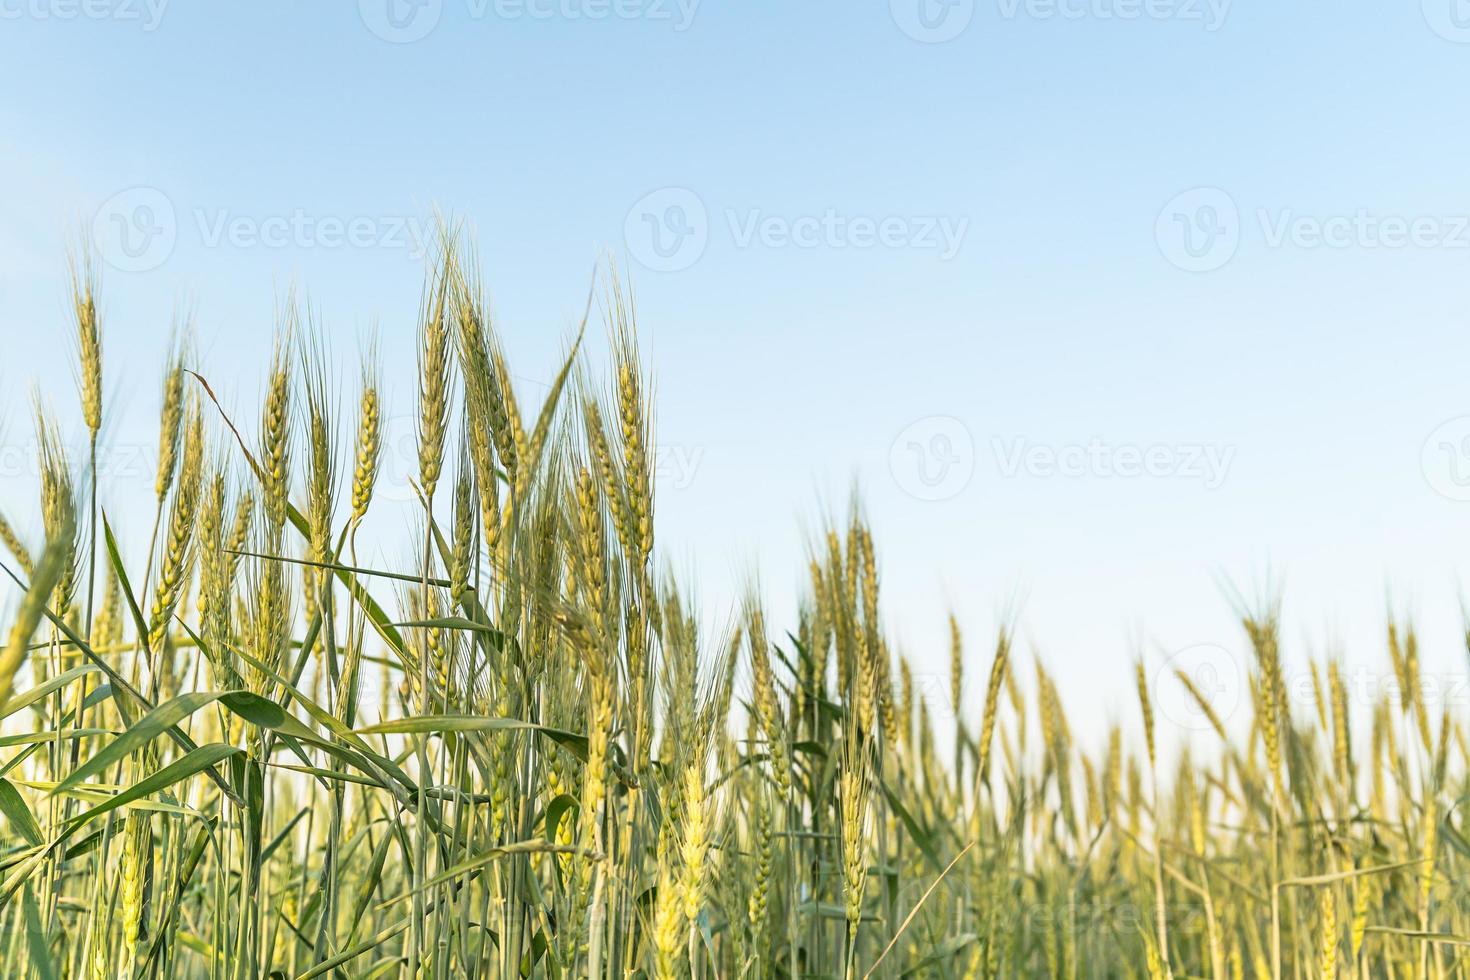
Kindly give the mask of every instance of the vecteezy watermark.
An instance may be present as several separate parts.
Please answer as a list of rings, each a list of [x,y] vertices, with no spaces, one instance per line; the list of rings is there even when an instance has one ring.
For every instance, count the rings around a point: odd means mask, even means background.
[[[120,22],[137,24],[143,31],[150,32],[158,29],[170,0],[0,0],[0,20],[71,21],[79,20]]]
[[[571,21],[639,20],[669,24],[677,32],[689,30],[701,0],[457,0],[470,21],[558,20]],[[445,0],[359,0],[359,15],[371,34],[391,43],[410,43],[421,40],[434,31],[444,15]]]
[[[718,232],[736,249],[912,250],[930,252],[943,262],[952,259],[962,247],[970,226],[969,217],[931,214],[897,214],[875,215],[845,212],[835,208],[800,214],[772,213],[757,207],[722,209],[720,221],[712,222],[703,198],[688,188],[672,187],[656,190],[640,198],[627,213],[624,223],[625,242],[631,255],[648,269],[664,272],[680,271],[694,265],[703,255],[713,233]]]
[[[1383,703],[1406,710],[1417,703],[1429,708],[1462,709],[1470,706],[1470,678],[1461,672],[1419,673],[1409,679],[1389,669],[1337,662],[1325,670],[1314,666],[1281,672],[1280,707],[1288,714],[1326,712],[1338,696],[1348,705],[1372,709]],[[1151,695],[1159,717],[1187,730],[1202,731],[1225,726],[1243,705],[1251,709],[1249,694],[1253,675],[1256,683],[1261,683],[1261,669],[1252,654],[1232,651],[1215,643],[1201,643],[1172,652],[1152,674]]]
[[[424,257],[435,231],[435,223],[429,219],[404,215],[353,215],[317,214],[298,207],[286,212],[264,215],[238,214],[227,209],[194,208],[191,213],[201,242],[207,248],[227,247],[234,248],[370,249],[377,248],[407,250],[415,259]]]
[[[1423,477],[1431,488],[1445,498],[1456,501],[1470,501],[1470,414],[1451,419],[1436,427],[1429,435],[1421,447],[1420,462]]]
[[[914,705],[933,719],[953,720],[960,717],[961,706],[973,678],[967,677],[963,679],[959,701],[955,697],[950,674],[919,671],[913,671],[910,678],[911,682],[909,693]]]
[[[144,480],[152,484],[157,474],[157,445],[124,442],[112,444],[104,442],[98,445],[95,474],[99,482],[116,483],[120,481]],[[39,477],[42,470],[40,445],[33,436],[22,441],[0,443],[0,479],[20,479],[33,480]],[[76,460],[88,460],[89,444],[79,439],[68,439],[65,447],[69,458]]]
[[[975,10],[975,0],[889,0],[890,13],[895,23],[902,32],[915,40],[926,43],[940,43],[954,39],[966,30],[973,18]]]
[[[1039,479],[1168,479],[1197,482],[1210,491],[1224,484],[1235,457],[1236,446],[1199,443],[1114,444],[1095,437],[1084,443],[1049,444],[1032,442],[1024,437],[991,436],[990,445],[997,474],[1006,480],[1024,477]],[[927,416],[908,425],[894,438],[889,449],[889,472],[901,490],[920,500],[935,501],[949,499],[966,489],[976,468],[975,442],[966,424],[951,416]]]
[[[725,209],[724,215],[737,248],[747,248],[754,244],[773,249],[792,247],[802,249],[908,249],[934,252],[941,261],[951,260],[960,250],[969,227],[969,218],[940,215],[888,215],[884,216],[848,215],[830,207],[821,213],[792,216],[766,213],[757,208],[743,210]]]
[[[1142,20],[1198,23],[1208,32],[1218,31],[1224,23],[1230,11],[1232,0],[998,0],[1002,17],[1008,21],[1023,17],[1038,20],[1062,20],[1133,21]]]
[[[1291,207],[1261,208],[1252,211],[1253,224],[1263,246],[1269,249],[1456,250],[1470,248],[1470,214],[1393,214],[1362,207],[1333,214],[1303,214]],[[1174,196],[1160,213],[1155,224],[1155,238],[1161,252],[1172,265],[1189,272],[1208,272],[1221,268],[1233,258],[1242,240],[1243,225],[1239,208],[1231,195],[1217,187],[1199,187]]]
[[[417,260],[424,257],[436,229],[430,219],[405,215],[354,215],[318,214],[299,207],[273,214],[243,214],[224,208],[195,207],[187,211],[183,223],[171,198],[156,187],[137,186],[112,195],[96,210],[92,222],[92,240],[103,260],[121,271],[142,272],[158,268],[173,254],[182,230],[193,232],[202,248],[401,249]]]
[[[1155,224],[1155,239],[1161,252],[1167,260],[1179,268],[1191,272],[1208,272],[1222,267],[1234,256],[1240,241],[1240,224],[1237,206],[1228,193],[1216,187],[1202,187],[1185,191],[1172,198],[1158,214]]]
[[[398,412],[387,416],[380,427],[381,448],[375,499],[397,503],[419,502],[420,459],[419,454],[419,416],[415,413]],[[660,442],[653,447],[652,474],[659,490],[678,491],[687,489],[693,485],[705,460],[704,446]],[[447,468],[439,486],[447,485],[455,479],[456,473],[452,464]]]
[[[975,469],[975,445],[970,431],[959,419],[949,416],[936,415],[918,419],[901,430],[892,441],[889,451],[889,471],[897,486],[914,498],[925,501],[940,501],[954,498],[968,486]]]
[[[381,447],[375,497],[390,502],[401,503],[418,501],[419,460],[418,449],[418,414],[401,412],[386,416],[381,427]]]
[[[1075,947],[1088,948],[1086,937],[1098,936],[1108,943],[1116,942],[1118,936],[1135,935],[1153,928],[1156,916],[1165,916],[1171,927],[1187,934],[1205,933],[1214,912],[1198,901],[1170,901],[1162,907],[1151,902],[1079,897],[1076,901],[1024,901],[997,912],[995,920],[998,929],[1054,937],[1074,937],[1067,941]],[[955,925],[956,933],[973,925],[974,903],[971,899],[960,912],[962,917]]]
[[[1457,43],[1470,43],[1470,3],[1465,0],[1421,0],[1422,13],[1427,24],[1434,33],[1447,40]]]
[[[1255,213],[1266,245],[1271,248],[1280,248],[1288,245],[1299,248],[1368,249],[1470,249],[1470,215],[1425,215],[1407,216],[1379,214],[1363,207],[1348,213],[1325,216],[1301,215],[1288,207],[1274,212],[1259,208]]]
[[[624,224],[624,237],[629,251],[637,261],[653,271],[670,272],[689,268],[703,255],[709,239],[709,221],[707,209],[698,194],[685,188],[669,187],[653,191],[639,199],[627,213]]]
[[[1417,702],[1428,708],[1463,709],[1470,705],[1470,677],[1458,672],[1434,673],[1419,673],[1405,686],[1406,680],[1391,670],[1344,666],[1339,673],[1343,696],[1350,705],[1369,707],[1385,702],[1397,708],[1406,709]],[[1330,683],[1319,674],[1315,678],[1309,670],[1288,675],[1284,680],[1286,702],[1291,705],[1315,708],[1318,697],[1331,692],[1322,690],[1322,685]]]
[[[654,446],[654,458],[653,475],[660,489],[681,490],[687,489],[693,484],[704,457],[704,447],[678,444],[659,444]]]
[[[124,272],[141,272],[157,268],[171,256],[177,241],[178,227],[176,211],[170,198],[157,188],[141,186],[123,190],[107,199],[95,212],[92,222],[92,239],[99,255],[110,265]]]
[[[359,0],[359,14],[363,23],[372,34],[385,41],[393,43],[411,43],[427,37],[439,23],[443,12],[443,0]]]
[[[1212,490],[1223,484],[1235,457],[1236,447],[1232,445],[1191,444],[1114,445],[1095,437],[1086,443],[1055,445],[1030,442],[1021,436],[1010,440],[997,436],[990,439],[1000,475],[1005,478],[1024,476],[1036,478],[1107,478],[1130,479],[1147,478],[1193,480]]]
[[[1227,722],[1241,703],[1248,686],[1244,666],[1236,656],[1221,646],[1203,643],[1183,648],[1171,654],[1154,673],[1153,699],[1161,718],[1187,730],[1202,731]]]
[[[1122,21],[1169,21],[1201,25],[1206,32],[1219,31],[1227,18],[1234,0],[997,0],[998,13],[1003,20]],[[968,28],[975,14],[975,0],[889,0],[890,14],[901,31],[915,40],[927,43],[941,43],[956,38]]]

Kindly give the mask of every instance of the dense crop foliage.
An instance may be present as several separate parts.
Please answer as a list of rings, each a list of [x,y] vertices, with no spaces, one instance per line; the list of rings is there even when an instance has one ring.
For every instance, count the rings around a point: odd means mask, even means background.
[[[576,340],[540,404],[523,404],[474,276],[446,241],[417,312],[415,525],[404,566],[368,567],[359,533],[379,487],[385,426],[379,364],[370,349],[355,391],[338,391],[318,337],[286,310],[258,415],[230,417],[183,339],[165,362],[153,497],[126,507],[93,479],[110,387],[92,277],[82,268],[74,280],[79,419],[89,449],[70,452],[50,408],[35,408],[40,528],[4,520],[15,501],[0,501],[0,539],[19,600],[6,611],[0,666],[0,968],[6,977],[1090,977],[1466,977],[1470,846],[1459,830],[1467,754],[1463,725],[1450,709],[1425,704],[1413,630],[1391,626],[1386,644],[1400,697],[1351,697],[1339,664],[1311,667],[1311,701],[1289,698],[1272,606],[1242,616],[1253,661],[1247,713],[1223,720],[1189,675],[1163,678],[1194,697],[1218,744],[1192,758],[1155,712],[1158,679],[1137,663],[1132,722],[1092,746],[1074,743],[1057,680],[1014,651],[1008,629],[977,652],[953,629],[948,697],[932,696],[887,645],[874,537],[856,515],[815,536],[797,623],[770,624],[754,589],[730,628],[713,637],[656,557],[650,385],[638,361],[631,307],[615,286],[602,303],[612,340],[608,382],[595,381]],[[146,555],[123,553],[109,516],[154,513]],[[941,705],[963,705],[952,725],[930,716]]]

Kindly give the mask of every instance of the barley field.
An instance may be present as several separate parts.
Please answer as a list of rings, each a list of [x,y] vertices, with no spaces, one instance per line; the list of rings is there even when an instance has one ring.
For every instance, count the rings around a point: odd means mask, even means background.
[[[1381,640],[1400,697],[1352,697],[1339,662],[1313,663],[1307,701],[1288,696],[1275,600],[1241,605],[1240,626],[1253,654],[1246,709],[1224,719],[1188,673],[1162,677],[1142,660],[1118,665],[1138,700],[1102,740],[1073,739],[1061,681],[1014,641],[1015,627],[972,638],[951,622],[951,705],[973,684],[979,709],[942,722],[894,649],[878,575],[880,536],[857,507],[813,537],[796,622],[771,622],[754,587],[729,628],[712,636],[655,541],[651,377],[639,357],[633,306],[612,273],[582,330],[609,332],[610,364],[590,364],[576,335],[542,404],[521,403],[472,261],[447,236],[427,272],[417,329],[416,399],[416,520],[405,564],[370,568],[358,532],[373,505],[384,450],[383,366],[369,344],[359,376],[334,384],[322,338],[287,305],[258,411],[229,412],[183,332],[159,371],[158,469],[151,499],[125,502],[92,478],[113,393],[96,278],[83,260],[72,276],[76,401],[36,398],[33,418],[7,419],[9,429],[35,427],[41,527],[13,518],[34,504],[0,499],[3,571],[14,582],[0,657],[0,971],[10,978],[835,977],[1445,978],[1470,976],[1470,841],[1460,829],[1470,755],[1462,718],[1423,697],[1416,632],[1400,619]],[[1189,749],[1157,712],[1160,683],[1195,701],[1213,739]],[[152,513],[145,554],[121,550],[116,517]],[[91,437],[84,454],[61,434],[73,427]]]

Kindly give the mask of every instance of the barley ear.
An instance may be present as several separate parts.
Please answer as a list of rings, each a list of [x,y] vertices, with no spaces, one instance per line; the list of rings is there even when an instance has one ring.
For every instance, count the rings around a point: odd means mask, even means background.
[[[374,340],[363,355],[362,374],[351,499],[353,524],[359,523],[366,515],[377,479],[382,445],[382,426],[376,348]]]
[[[99,321],[95,298],[96,275],[89,257],[80,263],[73,263],[71,278],[72,302],[78,337],[79,383],[84,423],[94,440],[101,429],[103,400],[102,373],[102,349]]]
[[[73,546],[72,525],[75,517],[68,516],[59,533],[48,540],[20,606],[14,615],[6,646],[0,654],[0,707],[8,701],[13,690],[15,676],[27,658],[30,641],[47,610],[48,603],[67,566],[71,563]]]

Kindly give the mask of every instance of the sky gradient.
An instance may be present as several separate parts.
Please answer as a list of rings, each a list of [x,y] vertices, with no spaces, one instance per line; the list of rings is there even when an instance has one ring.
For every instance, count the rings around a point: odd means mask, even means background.
[[[1419,618],[1426,673],[1464,674],[1460,580],[1470,539],[1470,215],[1462,102],[1470,77],[1470,12],[1451,0],[1368,7],[1209,0],[882,0],[769,5],[667,0],[383,0],[214,4],[128,0],[0,0],[0,270],[0,505],[36,539],[29,391],[33,381],[75,434],[78,428],[66,296],[67,247],[90,240],[102,260],[112,498],[134,548],[146,532],[159,367],[175,319],[193,310],[201,363],[227,404],[253,418],[279,304],[294,287],[336,349],[345,403],[351,405],[359,339],[377,324],[400,441],[410,430],[414,317],[435,209],[464,222],[525,398],[537,401],[582,310],[595,272],[614,263],[631,282],[657,398],[659,550],[701,597],[714,636],[755,579],[782,623],[790,623],[807,537],[857,489],[876,531],[890,625],[941,715],[948,709],[946,610],[952,606],[969,632],[972,713],[998,618],[1015,613],[1023,640],[1053,669],[1078,728],[1132,713],[1131,661],[1218,667],[1227,699],[1243,645],[1224,582],[1252,594],[1274,582],[1284,594],[1288,668],[1308,650],[1336,652],[1380,676],[1388,603]],[[406,499],[390,495],[377,517],[386,543],[412,520]]]

